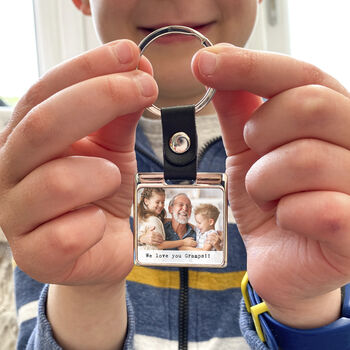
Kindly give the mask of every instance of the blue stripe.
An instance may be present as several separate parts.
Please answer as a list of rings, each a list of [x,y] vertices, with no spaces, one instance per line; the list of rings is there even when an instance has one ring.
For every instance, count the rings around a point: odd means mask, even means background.
[[[14,271],[15,290],[16,302],[16,306],[17,310],[23,306],[33,301],[38,300],[42,291],[45,285],[39,282],[38,282],[30,277],[22,271],[17,267],[16,267]]]

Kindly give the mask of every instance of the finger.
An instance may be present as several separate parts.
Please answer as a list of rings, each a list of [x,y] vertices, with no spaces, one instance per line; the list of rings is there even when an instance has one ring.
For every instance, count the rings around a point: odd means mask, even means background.
[[[152,75],[152,69],[150,63],[144,56],[140,57],[139,49],[136,44],[129,40],[117,40],[82,54],[70,60],[64,62],[48,71],[45,75],[43,75],[37,83],[33,85],[17,104],[11,119],[8,124],[4,137],[8,135],[13,129],[31,109],[59,91],[83,81],[96,77],[121,72],[125,72],[133,70],[138,66],[142,70]]]
[[[213,103],[217,112],[221,128],[222,135],[225,148],[228,157],[241,153],[248,149],[248,148],[243,137],[244,126],[251,116],[254,111],[262,104],[261,98],[255,95],[245,91],[239,91],[235,92],[229,91],[217,91],[213,99]]]
[[[164,240],[157,237],[156,237],[152,239],[152,245],[157,245],[162,243],[163,241]]]
[[[248,172],[246,178],[246,187],[249,194],[258,205],[264,209],[271,209],[279,199],[289,194],[306,191],[335,191],[350,194],[350,184],[347,180],[350,169],[350,160],[349,153],[346,149],[332,144],[317,140],[310,139],[308,140],[300,140],[292,142],[276,149],[259,159],[251,168]]]
[[[318,68],[308,63],[297,60],[289,56],[266,52],[255,51],[237,47],[227,44],[221,44],[198,51],[195,55],[192,62],[193,71],[198,79],[207,86],[213,87],[219,90],[226,90],[235,91],[244,90],[265,98],[270,98],[284,91],[295,87],[314,84],[326,86],[347,96],[348,92],[339,82]]]
[[[94,78],[65,89],[33,109],[27,115],[11,134],[1,151],[0,156],[6,154],[6,165],[7,177],[16,182],[36,167],[51,159],[60,155],[69,145],[109,123],[117,117],[134,113],[139,117],[142,109],[154,102],[157,94],[157,87],[155,81],[150,75],[140,71],[122,73]],[[129,132],[120,137],[124,141],[130,140],[128,144],[128,149],[133,150],[133,138],[129,139],[135,132],[132,126]],[[133,123],[136,128],[137,118],[133,118]]]
[[[7,193],[6,200],[7,205],[1,208],[1,222],[4,232],[11,233],[11,236],[18,236],[33,230],[41,224],[66,213],[76,208],[109,196],[115,192],[121,182],[121,176],[119,170],[116,165],[102,158],[82,157],[67,157],[54,160],[34,170],[18,184]],[[21,220],[17,220],[20,216]]]
[[[333,264],[336,266],[348,266],[350,256],[349,252],[350,238],[349,234],[350,230],[350,221],[349,217],[350,203],[350,196],[346,194],[337,192],[316,191],[314,192],[292,194],[283,198],[279,203],[277,208],[276,217],[278,225],[283,229],[296,232],[304,236],[327,244],[337,256],[338,261],[334,261],[334,253],[333,256]],[[347,264],[344,263],[346,258]],[[328,256],[330,252],[328,248]]]
[[[256,152],[260,154],[264,154],[277,147],[297,139],[306,138],[314,138],[323,140],[350,149],[350,141],[348,129],[350,131],[350,99],[335,91],[325,87],[314,85],[310,85],[285,91],[267,102],[257,109],[245,126],[244,131],[244,137],[248,146]]]
[[[11,245],[15,261],[24,272],[29,272],[33,278],[43,282],[54,283],[62,282],[67,278],[74,267],[76,260],[83,254],[102,239],[106,223],[106,219],[102,210],[93,206],[89,206],[75,210],[46,223],[40,226],[28,235],[19,236],[11,240]],[[28,259],[28,252],[30,252],[30,259]]]
[[[259,52],[236,47],[228,44],[219,44],[219,45],[198,51],[192,61],[192,69],[195,76],[205,85],[215,88],[217,92],[213,101],[219,117],[226,151],[229,157],[249,149],[243,138],[243,126],[253,112],[262,102],[257,96],[270,98],[282,92],[299,86],[315,84],[326,86],[348,96],[348,92],[336,80],[312,65],[304,62],[298,61],[290,57],[271,53]]]

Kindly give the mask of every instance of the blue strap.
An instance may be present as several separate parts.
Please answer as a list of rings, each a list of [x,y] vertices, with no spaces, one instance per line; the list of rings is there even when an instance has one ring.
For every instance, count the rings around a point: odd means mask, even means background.
[[[326,326],[314,329],[305,330],[292,328],[284,325],[275,320],[266,312],[259,316],[262,329],[267,343],[270,349],[275,350],[279,349],[286,350],[350,350],[350,283],[345,288],[344,298],[341,318]],[[248,284],[248,292],[250,300],[252,306],[263,302],[257,294]]]
[[[261,314],[257,317],[259,317],[261,327],[267,344],[269,349],[273,350],[277,350],[279,349],[275,339],[265,320],[263,316],[266,314]],[[256,305],[262,302],[261,298],[258,295],[253,289],[249,283],[247,286],[248,295],[250,299],[251,305]]]

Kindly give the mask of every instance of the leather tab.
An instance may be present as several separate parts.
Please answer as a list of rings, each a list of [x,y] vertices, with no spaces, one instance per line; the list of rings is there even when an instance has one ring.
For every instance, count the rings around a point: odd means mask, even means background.
[[[163,146],[164,168],[164,179],[167,181],[188,180],[193,181],[196,179],[197,169],[197,137],[195,121],[195,105],[190,105],[188,106],[165,107],[161,109],[161,114],[163,134]],[[188,150],[182,154],[178,154],[173,151],[170,146],[170,140],[174,134],[178,133],[183,132],[187,134],[190,140],[190,145]]]

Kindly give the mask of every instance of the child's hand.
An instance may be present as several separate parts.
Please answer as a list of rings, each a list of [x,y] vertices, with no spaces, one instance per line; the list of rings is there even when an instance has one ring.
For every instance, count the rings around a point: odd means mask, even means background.
[[[164,240],[161,234],[160,233],[155,231],[155,226],[151,227],[147,227],[145,232],[139,239],[141,243],[148,245],[156,245],[154,246],[161,244]]]
[[[181,241],[183,242],[183,246],[190,247],[196,247],[197,245],[196,241],[191,237],[186,237],[188,238],[185,238]]]
[[[10,244],[16,261],[20,268],[39,281],[70,285],[114,283],[123,279],[132,267],[133,255],[132,234],[129,227],[129,217],[133,194],[133,186],[136,163],[134,149],[135,128],[143,108],[154,102],[157,95],[157,86],[152,76],[141,71],[151,72],[151,66],[145,58],[140,59],[138,47],[129,41],[118,41],[93,50],[58,66],[41,78],[18,103],[8,126],[0,137],[0,224]],[[138,64],[141,70],[135,70]]]
[[[350,187],[349,183],[350,155],[350,101],[348,92],[334,79],[312,65],[281,55],[255,52],[223,44],[201,51],[193,60],[194,73],[203,84],[217,89],[214,103],[220,119],[227,155],[227,173],[229,177],[229,198],[234,215],[246,245],[248,257],[248,274],[254,288],[269,305],[272,315],[281,321],[296,327],[316,327],[331,322],[340,315],[340,287],[350,281]],[[259,96],[265,97],[269,100],[263,104]]]
[[[197,247],[197,242],[194,240],[192,240],[191,245],[191,247]]]
[[[219,233],[210,233],[207,238],[205,243],[209,244],[217,250],[222,250],[222,240],[221,238],[222,234],[221,232],[221,236],[219,236]]]

